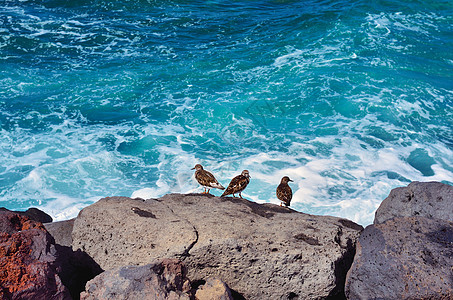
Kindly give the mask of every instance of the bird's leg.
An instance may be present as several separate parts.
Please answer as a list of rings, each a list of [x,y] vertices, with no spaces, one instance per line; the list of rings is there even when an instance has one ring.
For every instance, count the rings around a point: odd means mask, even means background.
[[[235,198],[234,192],[233,194],[232,192],[233,198]]]
[[[206,187],[203,187],[204,189],[202,193],[202,194],[206,194]]]
[[[242,197],[241,192],[239,192],[239,195],[241,199]]]
[[[280,207],[282,207],[282,201],[280,204]]]
[[[206,195],[207,194],[209,194],[210,189],[208,187]]]

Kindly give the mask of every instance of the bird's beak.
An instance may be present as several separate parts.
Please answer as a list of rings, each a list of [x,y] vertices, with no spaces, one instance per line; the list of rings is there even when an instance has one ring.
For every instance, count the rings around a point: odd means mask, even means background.
[[[195,168],[195,167],[191,169],[192,170],[196,169]]]
[[[293,180],[289,179],[289,181],[293,182]]]

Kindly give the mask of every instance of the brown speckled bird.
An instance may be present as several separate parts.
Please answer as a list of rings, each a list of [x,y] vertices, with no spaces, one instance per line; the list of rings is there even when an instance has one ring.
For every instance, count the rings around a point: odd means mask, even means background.
[[[213,174],[203,169],[202,165],[198,164],[197,163],[193,169],[191,170],[196,169],[195,173],[195,177],[198,183],[204,187],[204,191],[203,194],[209,194],[209,190],[212,188],[217,188],[223,190],[225,189],[216,179]]]
[[[248,170],[243,170],[241,174],[237,176],[232,179],[224,193],[221,196],[221,197],[232,194],[234,198],[235,197],[234,193],[239,193],[240,198],[242,198],[241,193],[247,186],[248,185],[250,181],[250,177],[249,172]]]
[[[281,201],[280,207],[283,203],[286,207],[290,206],[290,204],[292,197],[292,190],[288,184],[289,181],[293,182],[288,176],[284,176],[281,180],[281,182],[277,188],[276,191],[277,198]]]

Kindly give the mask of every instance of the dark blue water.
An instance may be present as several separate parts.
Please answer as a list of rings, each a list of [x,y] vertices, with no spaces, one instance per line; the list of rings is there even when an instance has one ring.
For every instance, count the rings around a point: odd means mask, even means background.
[[[82,208],[102,197],[115,195],[157,197],[167,193],[200,191],[190,169],[199,162],[224,184],[247,168],[253,179],[242,195],[254,201],[278,203],[274,190],[283,175],[293,178],[293,207],[302,212],[346,217],[365,225],[372,222],[375,210],[392,188],[406,185],[411,181],[440,181],[453,185],[453,1],[74,1],[0,1],[0,205],[15,210],[37,205],[59,220],[72,217]]]

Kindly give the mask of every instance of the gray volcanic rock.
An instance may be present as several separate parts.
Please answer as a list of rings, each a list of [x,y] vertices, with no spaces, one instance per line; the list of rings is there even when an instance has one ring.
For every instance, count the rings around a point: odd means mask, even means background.
[[[52,217],[43,211],[39,209],[35,208],[32,207],[32,208],[27,209],[23,214],[31,219],[42,223],[46,223],[51,222],[53,221]],[[20,213],[22,212],[17,212]]]
[[[389,195],[381,204],[375,214],[374,224],[379,224],[395,217],[404,217],[419,216],[431,218],[436,218],[451,221],[453,221],[453,186],[437,182],[412,182],[406,187],[397,188],[392,190]]]
[[[74,222],[74,218],[69,220],[56,222],[48,223],[43,224],[48,232],[50,233],[55,240],[55,243],[64,246],[72,247],[72,231]]]
[[[30,208],[25,211],[12,211],[11,212],[28,217],[30,219],[38,222],[45,223],[52,222],[53,220],[51,216],[44,212],[39,209],[35,208],[31,207],[33,208]],[[11,211],[7,209],[1,206],[0,211]]]
[[[49,222],[53,221],[52,217],[46,213],[36,208],[30,208],[25,211],[12,211],[7,209],[3,207],[0,207],[0,212],[2,211],[6,211],[15,213],[20,215],[25,216],[32,220],[43,223]]]
[[[165,300],[189,300],[190,296],[189,292],[190,288],[189,282],[186,276],[187,272],[184,266],[180,261],[173,259],[165,259],[163,261],[142,266],[129,266],[121,267],[109,270],[102,273],[87,283],[86,287],[86,291],[81,293],[81,300],[105,300],[142,299]]]
[[[102,199],[82,210],[79,214],[74,223],[72,234],[73,241],[72,246],[74,250],[79,249],[86,252],[99,264],[102,269],[107,270],[112,268],[130,265],[144,265],[163,258],[181,257],[197,240],[197,232],[191,223],[177,215],[165,203],[155,200],[132,199],[124,197],[112,197]]]
[[[365,228],[358,241],[356,257],[348,274],[345,292],[348,299],[453,299],[453,222],[437,219],[430,219],[422,217],[403,217],[393,219],[381,224],[371,225]]]
[[[209,195],[191,194],[187,195],[171,194],[158,199],[143,200],[120,197],[105,198],[82,210],[74,223],[73,236],[73,248],[85,251],[105,270],[126,265],[143,265],[165,257],[179,258],[187,265],[189,280],[202,281],[210,277],[219,278],[237,293],[248,299],[320,299],[342,295],[345,275],[353,259],[355,242],[363,228],[348,220],[326,216],[312,216],[271,204],[259,204],[242,199],[225,197],[221,198]]]

